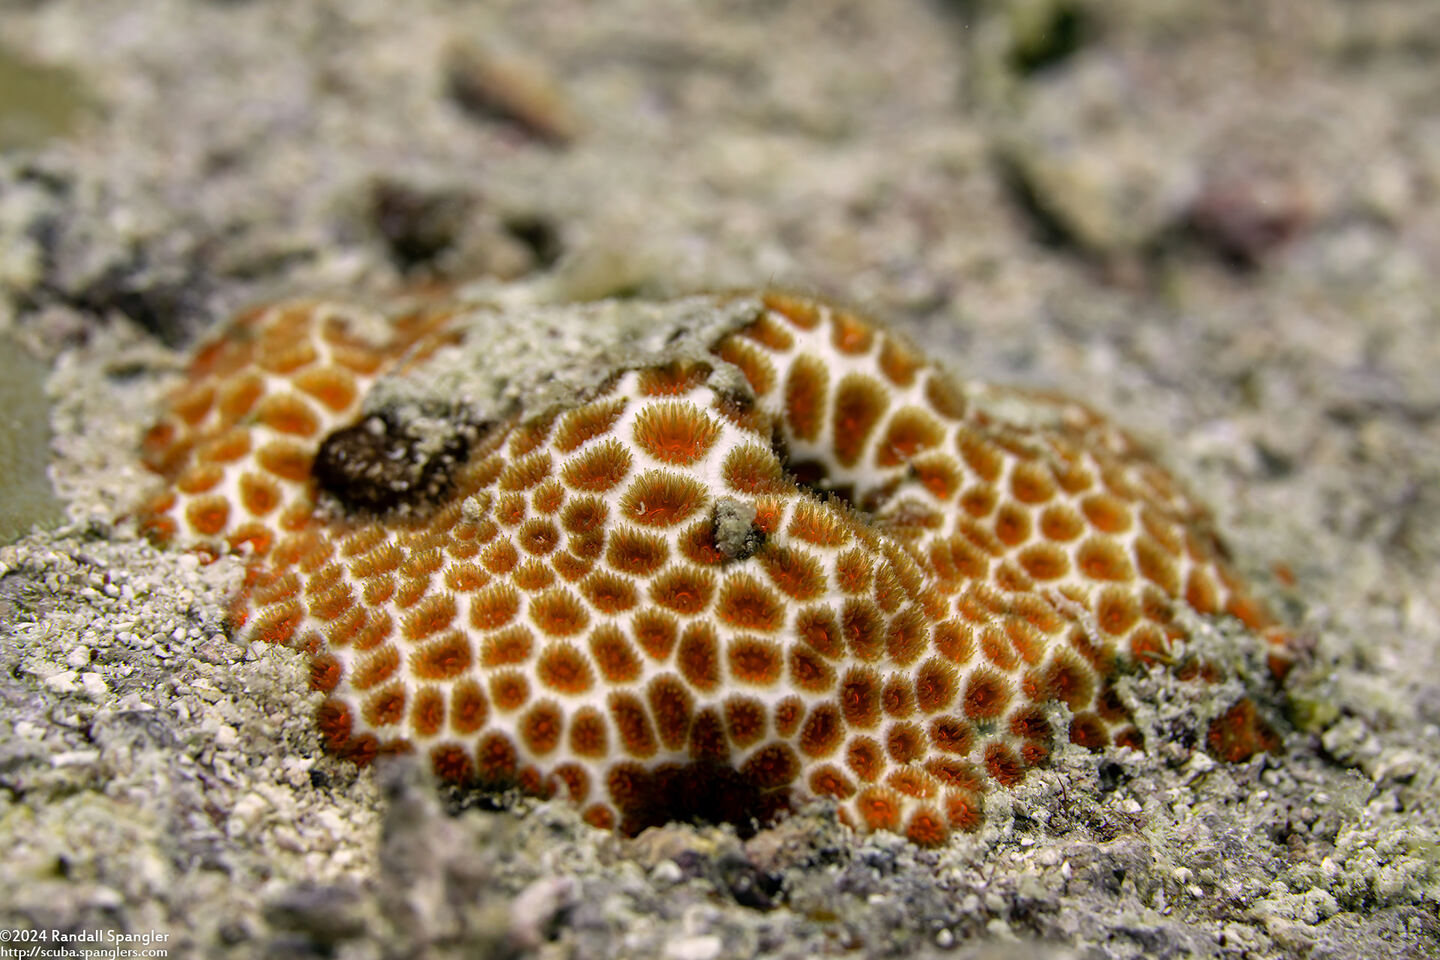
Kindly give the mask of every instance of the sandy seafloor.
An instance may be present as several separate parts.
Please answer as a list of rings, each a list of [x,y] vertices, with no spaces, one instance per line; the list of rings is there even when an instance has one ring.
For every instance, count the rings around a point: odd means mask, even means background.
[[[0,325],[49,371],[50,473],[64,520],[34,482],[44,457],[42,377],[5,352],[4,523],[52,522],[0,551],[0,928],[164,934],[168,957],[654,957],[684,960],[754,956],[1413,958],[1440,956],[1440,159],[1440,8],[1430,0],[903,0],[510,2],[11,0],[0,4],[0,44],[12,56],[66,70],[83,100],[64,136],[22,136],[0,153]],[[1305,654],[1282,695],[1241,671],[1284,735],[1283,752],[1231,767],[1211,761],[1192,736],[1208,695],[1154,675],[1128,684],[1153,749],[1095,756],[1070,747],[992,811],[983,831],[927,852],[889,835],[853,836],[820,807],[742,841],[731,828],[675,826],[623,841],[587,828],[565,804],[444,796],[405,764],[360,772],[319,752],[300,655],[233,643],[222,618],[241,565],[152,549],[120,517],[147,487],[135,442],[195,340],[241,304],[312,291],[377,302],[396,290],[461,283],[491,303],[548,303],[777,285],[831,295],[891,321],[967,378],[1026,384],[1077,394],[1131,427],[1213,509],[1239,564],[1296,629]],[[600,332],[562,310],[544,339],[499,346],[476,375],[504,387],[518,370],[573,369]],[[1233,624],[1208,625],[1200,641],[1240,655],[1250,645]],[[0,121],[28,109],[0,92]]]

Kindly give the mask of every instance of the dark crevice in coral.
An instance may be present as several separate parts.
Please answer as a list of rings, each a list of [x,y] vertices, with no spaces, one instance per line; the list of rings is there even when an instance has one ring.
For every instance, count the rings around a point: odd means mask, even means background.
[[[824,465],[818,461],[802,460],[792,461],[782,456],[781,463],[787,474],[799,487],[819,500],[832,499],[837,500],[849,507],[853,507],[855,502],[855,491],[852,485],[844,484],[833,484],[827,479],[828,473]]]
[[[441,502],[449,492],[456,469],[464,463],[480,437],[492,429],[494,424],[462,425],[441,433],[422,433],[412,425],[402,424],[387,414],[364,418],[360,423],[334,431],[322,443],[311,468],[321,490],[335,499],[346,511],[376,514],[430,509]],[[453,421],[436,418],[436,422],[449,423]]]

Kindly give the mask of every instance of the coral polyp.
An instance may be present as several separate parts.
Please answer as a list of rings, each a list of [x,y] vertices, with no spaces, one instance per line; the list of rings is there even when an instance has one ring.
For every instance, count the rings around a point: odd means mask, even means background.
[[[582,399],[526,419],[493,423],[463,446],[428,445],[360,409],[365,388],[398,364],[417,364],[447,338],[461,309],[413,312],[360,338],[346,307],[298,303],[251,313],[200,355],[165,419],[146,437],[145,459],[170,482],[144,510],[147,529],[182,546],[249,550],[250,572],[231,619],[238,638],[292,644],[309,652],[326,747],[362,763],[384,752],[419,752],[449,781],[568,794],[593,825],[631,830],[693,812],[731,819],[762,817],[811,797],[832,797],[855,828],[893,830],[928,845],[983,824],[986,793],[1015,787],[1064,740],[1094,750],[1147,746],[1115,684],[1123,670],[1146,666],[1200,677],[1222,669],[1191,655],[1180,609],[1240,619],[1283,665],[1284,635],[1231,569],[1202,509],[1120,431],[1080,404],[1025,394],[1040,415],[1022,427],[992,416],[978,399],[1006,392],[955,381],[890,331],[815,299],[770,293],[696,358],[623,368]],[[1211,747],[1229,760],[1275,744],[1251,703],[1242,700],[1210,729]]]

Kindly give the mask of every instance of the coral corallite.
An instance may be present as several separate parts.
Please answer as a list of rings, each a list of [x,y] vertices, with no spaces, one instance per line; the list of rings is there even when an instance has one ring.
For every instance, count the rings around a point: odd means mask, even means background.
[[[297,303],[252,312],[197,357],[187,383],[145,442],[145,461],[170,482],[141,514],[156,537],[183,545],[249,551],[251,569],[232,616],[238,637],[294,644],[310,652],[320,731],[328,748],[361,762],[387,751],[418,751],[447,780],[569,794],[592,824],[629,830],[690,813],[743,822],[817,795],[835,798],[846,821],[932,844],[982,824],[986,792],[1015,786],[1064,739],[1091,749],[1146,746],[1114,684],[1121,670],[1145,665],[1203,677],[1219,669],[1189,656],[1176,608],[1236,617],[1269,641],[1276,670],[1285,662],[1283,635],[1235,578],[1199,509],[1119,431],[1077,404],[1026,396],[1054,415],[1029,428],[997,421],[973,401],[983,389],[953,382],[898,338],[864,319],[814,300],[770,293],[745,325],[718,338],[705,358],[621,370],[583,401],[485,431],[439,459],[359,411],[366,387],[397,364],[414,364],[446,341],[449,312],[434,309],[387,322],[335,304]],[[1230,760],[1276,744],[1245,700],[1211,725],[1211,750]]]

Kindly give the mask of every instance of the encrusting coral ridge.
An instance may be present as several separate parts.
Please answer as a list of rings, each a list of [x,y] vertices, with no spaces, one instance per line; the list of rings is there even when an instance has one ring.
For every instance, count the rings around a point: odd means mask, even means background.
[[[1114,684],[1122,669],[1149,664],[1204,683],[1223,669],[1188,654],[1177,607],[1237,617],[1267,641],[1276,674],[1286,666],[1285,635],[1238,581],[1202,511],[1120,431],[1075,402],[1025,395],[1053,415],[1029,428],[998,421],[973,400],[987,389],[956,383],[896,336],[850,313],[808,298],[769,293],[752,321],[714,342],[707,359],[620,370],[584,401],[524,421],[477,426],[463,443],[436,446],[360,409],[365,390],[383,373],[421,360],[450,338],[447,309],[415,310],[390,323],[337,304],[294,303],[252,311],[195,359],[189,379],[145,441],[145,461],[169,483],[141,512],[153,535],[180,545],[250,552],[251,570],[231,617],[239,638],[294,644],[312,653],[312,686],[326,695],[317,717],[327,747],[363,763],[385,751],[419,751],[447,780],[568,794],[594,825],[632,830],[688,813],[744,821],[819,795],[835,798],[846,821],[932,845],[983,823],[985,793],[1017,784],[1064,739],[1091,749],[1146,746]],[[1211,724],[1208,744],[1223,759],[1241,759],[1278,742],[1246,699]]]

